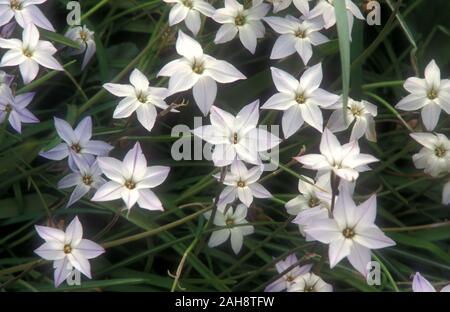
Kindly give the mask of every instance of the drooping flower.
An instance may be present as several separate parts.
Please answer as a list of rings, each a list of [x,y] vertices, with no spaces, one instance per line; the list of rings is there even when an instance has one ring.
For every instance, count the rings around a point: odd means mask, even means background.
[[[0,70],[0,95],[3,91],[1,90],[6,87],[10,87],[11,84],[14,79],[14,76],[12,75],[10,75],[5,72]]]
[[[325,23],[325,28],[327,29],[331,27],[336,24],[336,19],[334,3],[332,2],[335,0],[320,0],[314,8],[310,12],[309,17],[312,18],[320,16],[322,17]],[[351,40],[351,35],[354,21],[354,17],[361,20],[364,20],[364,17],[359,9],[357,5],[356,5],[350,0],[345,0],[345,6],[346,4],[348,22],[350,38]]]
[[[376,195],[373,195],[367,200],[357,207],[350,195],[350,191],[343,184],[340,188],[339,196],[336,202],[332,215],[333,219],[315,219],[304,231],[313,239],[329,245],[329,254],[330,268],[332,268],[346,256],[355,269],[365,276],[367,269],[367,265],[371,260],[371,249],[379,249],[395,245],[395,242],[389,238],[374,224],[376,215]]]
[[[82,64],[82,71],[86,67],[89,62],[94,55],[96,51],[96,44],[94,38],[94,32],[88,29],[86,25],[80,26],[71,27],[64,36],[78,43],[80,47],[77,49],[72,50],[72,54],[76,55],[85,53]]]
[[[254,231],[253,225],[241,225],[249,223],[246,219],[247,215],[247,207],[243,204],[238,204],[235,208],[225,205],[218,205],[213,223],[213,224],[222,227],[227,227],[213,232],[209,240],[208,245],[211,248],[215,247],[222,244],[230,238],[232,249],[236,255],[242,248],[244,236],[251,235]],[[204,215],[208,220],[211,216],[212,212],[208,210]]]
[[[50,22],[36,5],[46,2],[46,0],[2,0],[0,3],[0,27],[8,23],[14,17],[16,22],[24,29],[28,24],[32,24],[44,29],[54,32],[55,30]]]
[[[37,123],[39,122],[38,118],[27,109],[27,107],[31,102],[35,94],[36,93],[26,93],[15,96],[12,93],[11,89],[5,84],[1,89],[0,96],[0,123],[3,123],[7,117],[12,128],[21,134],[22,127],[22,123]]]
[[[418,272],[414,275],[413,283],[412,286],[413,292],[436,292],[436,290],[434,286]],[[450,292],[450,284],[441,289],[440,292]]]
[[[247,50],[254,54],[257,46],[257,39],[264,37],[265,32],[265,28],[261,20],[266,15],[270,9],[270,6],[261,0],[253,0],[251,7],[247,9],[241,4],[235,0],[225,0],[225,8],[217,9],[212,17],[217,22],[223,24],[219,29],[216,35],[214,42],[217,44],[224,43],[230,41],[238,34],[241,42]]]
[[[364,100],[360,101],[356,101],[349,98],[345,113],[341,104],[339,109],[334,111],[330,117],[327,127],[333,132],[338,132],[346,130],[354,121],[354,123],[350,138],[350,141],[358,140],[365,135],[366,139],[373,142],[377,140],[376,136],[375,123],[374,119],[377,115],[377,106]]]
[[[450,141],[444,134],[434,133],[413,133],[409,135],[419,143],[424,146],[417,154],[413,155],[413,160],[417,169],[424,169],[424,172],[434,177],[437,177],[443,173],[446,173],[450,171]]]
[[[288,288],[288,292],[333,292],[333,287],[329,284],[324,281],[318,276],[311,272],[298,276],[293,282],[292,287]]]
[[[236,117],[215,106],[212,108],[210,117],[211,125],[202,126],[193,130],[193,134],[211,144],[215,146],[212,155],[212,159],[215,166],[221,167],[229,165],[236,159],[257,165],[261,164],[260,152],[263,152],[273,148],[279,144],[281,140],[276,136],[261,128],[257,128],[259,116],[259,100],[248,105],[244,106],[236,116]]]
[[[169,3],[173,3],[175,4],[172,8],[169,14],[169,25],[172,26],[177,24],[184,20],[186,27],[192,32],[194,36],[197,36],[201,26],[201,18],[200,13],[210,18],[214,13],[215,9],[207,1],[199,0],[164,0],[164,2]]]
[[[163,183],[169,174],[170,168],[163,166],[155,166],[147,167],[147,161],[142,151],[139,143],[136,143],[134,147],[125,155],[123,162],[111,157],[98,157],[97,160],[102,171],[110,180],[99,188],[91,200],[94,201],[110,201],[122,198],[128,211],[137,203],[140,208],[151,210],[164,210],[161,202],[151,189]]]
[[[288,213],[291,215],[297,216],[301,211],[308,210],[312,208],[319,207],[328,208],[329,204],[328,200],[324,201],[320,199],[329,194],[331,194],[330,178],[330,174],[324,174],[317,177],[316,181],[306,176],[302,176],[303,179],[299,179],[298,186],[298,190],[300,194],[285,204],[285,207]]]
[[[323,78],[321,62],[305,71],[299,81],[286,72],[276,68],[271,67],[273,80],[276,87],[279,92],[271,97],[261,108],[264,109],[272,109],[284,111],[282,122],[282,127],[285,137],[288,138],[301,128],[304,121],[319,131],[323,132],[323,116],[320,108],[328,108],[338,101],[339,97],[324,90],[319,87]]]
[[[34,251],[39,256],[47,260],[54,261],[55,272],[54,277],[55,287],[59,286],[68,276],[71,271],[67,269],[69,264],[89,278],[91,280],[91,268],[88,260],[95,258],[104,253],[105,251],[101,246],[91,240],[83,239],[83,228],[77,216],[68,226],[65,232],[59,229],[44,226],[34,225],[39,236],[45,240],[46,242]]]
[[[167,109],[169,107],[164,100],[168,95],[168,90],[165,88],[150,87],[148,79],[142,72],[137,69],[134,69],[130,77],[130,85],[109,83],[103,85],[104,88],[114,95],[119,97],[123,97],[124,99],[120,101],[114,112],[113,117],[117,119],[124,118],[128,118],[135,110],[138,119],[142,126],[150,132],[154,126],[157,116],[157,112],[156,107],[163,109]]]
[[[450,79],[445,79],[441,80],[441,75],[440,70],[435,61],[433,59],[425,69],[425,78],[421,79],[416,77],[411,77],[406,80],[404,84],[404,87],[410,94],[401,100],[396,106],[397,109],[408,111],[413,111],[421,109],[422,121],[427,131],[431,131],[434,130],[438,122],[442,109],[448,114],[450,114]]]
[[[91,190],[93,189],[97,189],[106,182],[104,178],[102,178],[102,172],[96,160],[91,164],[87,163],[85,159],[81,158],[74,158],[76,168],[71,168],[73,172],[61,179],[58,183],[58,188],[63,189],[68,188],[75,187],[71,195],[67,204],[67,208],[79,200]]]
[[[72,168],[77,166],[73,159],[79,157],[84,158],[85,161],[92,164],[95,156],[106,156],[114,147],[105,142],[97,140],[91,140],[92,134],[92,120],[89,115],[82,120],[74,130],[70,125],[70,124],[63,120],[55,117],[54,120],[56,130],[59,136],[64,142],[45,152],[43,151],[38,155],[53,160],[61,160],[69,156],[69,164]]]
[[[325,127],[320,144],[320,150],[321,154],[311,154],[298,157],[295,157],[296,160],[303,164],[306,168],[326,172],[332,171],[334,174],[347,181],[353,181],[357,179],[360,172],[371,170],[367,165],[379,160],[370,154],[361,154],[359,146],[357,141],[353,141],[343,145],[341,145],[334,134]]]
[[[33,24],[29,24],[24,28],[22,40],[16,39],[6,39],[0,38],[0,48],[6,49],[10,50],[3,55],[0,65],[1,67],[18,66],[25,84],[27,84],[34,80],[38,74],[40,65],[54,70],[61,71],[65,70],[53,56],[58,51],[50,42],[39,40],[40,35],[37,28]]]
[[[284,58],[297,52],[306,66],[313,55],[312,46],[320,45],[329,41],[328,38],[319,32],[323,27],[323,21],[319,18],[303,20],[304,19],[298,19],[292,16],[286,16],[285,18],[279,17],[266,17],[264,19],[274,31],[280,34],[273,47],[270,58],[273,59],[279,59]]]
[[[188,90],[193,88],[193,96],[201,112],[206,116],[214,102],[217,94],[217,82],[222,83],[230,83],[242,79],[247,78],[231,64],[222,60],[218,60],[210,56],[203,53],[203,50],[199,43],[179,30],[176,45],[177,52],[182,58],[172,61],[165,65],[159,72],[157,76],[165,76],[170,77],[169,84],[169,95]]]
[[[226,173],[223,182],[226,187],[221,193],[219,199],[219,204],[221,205],[231,203],[238,198],[244,204],[249,208],[252,203],[254,198],[271,198],[272,196],[269,191],[257,182],[263,172],[263,166],[256,166],[248,169],[242,161],[234,160],[230,167],[230,171]],[[215,176],[220,181],[220,174]]]
[[[312,264],[309,264],[301,266],[296,266],[286,273],[281,277],[272,283],[267,286],[264,291],[267,292],[279,292],[292,288],[290,287],[294,284],[294,280],[298,277],[309,272],[312,268]],[[277,272],[281,273],[297,263],[298,260],[295,254],[291,254],[284,260],[279,261],[275,264]]]

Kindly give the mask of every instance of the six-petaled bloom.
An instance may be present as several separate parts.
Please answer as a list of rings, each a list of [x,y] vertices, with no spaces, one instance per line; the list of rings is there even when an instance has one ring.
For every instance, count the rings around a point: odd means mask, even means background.
[[[52,25],[42,12],[36,5],[46,2],[48,0],[2,0],[0,3],[0,26],[7,24],[14,17],[16,22],[24,29],[28,24],[32,24],[44,29],[51,31],[55,31]]]
[[[44,226],[34,225],[38,235],[46,241],[45,243],[35,250],[35,253],[44,259],[54,261],[54,279],[55,287],[58,287],[68,276],[71,271],[67,268],[73,267],[85,275],[86,277],[91,278],[91,267],[88,260],[95,258],[104,253],[105,251],[101,246],[91,240],[83,239],[83,229],[78,217],[75,217],[67,227],[65,232],[59,229]]]
[[[285,290],[289,290],[294,283],[294,281],[297,277],[307,273],[311,270],[313,264],[309,264],[301,266],[295,265],[299,262],[295,254],[290,254],[285,260],[281,260],[275,264],[277,273],[282,273],[292,267],[292,268],[281,277],[267,286],[265,289],[265,292],[280,292]]]
[[[199,0],[162,0],[165,2],[174,4],[169,14],[169,25],[172,26],[177,24],[184,20],[186,27],[196,36],[200,30],[201,24],[201,14],[202,14],[208,17],[212,16],[215,10],[207,1]]]
[[[38,123],[39,121],[36,116],[29,111],[27,107],[33,99],[36,93],[26,93],[15,96],[12,93],[11,89],[6,85],[1,89],[0,96],[0,123],[4,123],[7,118],[11,126],[11,127],[19,133],[21,133],[22,129],[22,123]]]
[[[71,27],[64,36],[74,41],[79,44],[79,49],[73,49],[72,52],[73,55],[85,53],[82,64],[82,71],[86,67],[89,62],[94,55],[96,51],[96,45],[94,37],[94,32],[88,29],[86,25],[80,26]]]

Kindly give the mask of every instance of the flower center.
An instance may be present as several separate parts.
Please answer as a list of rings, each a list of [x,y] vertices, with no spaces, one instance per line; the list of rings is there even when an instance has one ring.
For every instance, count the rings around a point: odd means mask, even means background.
[[[230,227],[234,225],[234,219],[232,218],[227,218],[225,224],[226,222],[226,226]]]
[[[92,176],[88,175],[84,175],[86,176],[83,176],[82,180],[84,184],[89,186],[93,183],[93,179]]]
[[[190,9],[194,8],[193,7],[193,4],[191,0],[183,0],[181,1],[184,6]]]
[[[233,139],[232,140],[233,144],[237,144],[238,142],[238,134],[236,133],[233,134]]]
[[[356,117],[361,116],[363,112],[363,109],[360,108],[356,106],[352,106],[351,109],[350,108],[352,114]]]
[[[86,31],[82,30],[79,34],[80,38],[83,42],[87,42],[88,41],[90,36],[89,35]]]
[[[22,10],[22,4],[20,0],[11,0],[10,2],[10,6],[12,10]]]
[[[344,229],[342,233],[345,238],[350,239],[354,237],[355,235],[355,234],[354,230],[350,228],[345,228],[347,229]]]
[[[81,151],[81,147],[78,143],[74,143],[73,145],[72,143],[71,149],[76,153],[80,153]]]
[[[435,153],[436,157],[441,158],[445,157],[447,153],[447,151],[444,146],[440,145],[442,146],[437,146],[435,149]]]
[[[237,182],[237,186],[242,188],[246,186],[246,183],[244,181],[240,180]]]
[[[240,14],[235,17],[235,25],[237,26],[241,26],[245,25],[246,21],[246,19],[244,15]]]
[[[305,285],[304,292],[315,292],[315,290],[314,286],[307,285],[306,287]]]
[[[135,182],[131,180],[127,180],[125,183],[125,187],[131,190],[135,188],[136,186]]]
[[[432,89],[428,92],[427,97],[431,100],[433,100],[437,98],[438,96],[437,91],[434,89]]]
[[[144,104],[147,102],[147,97],[143,92],[139,92],[141,93],[137,94],[137,97],[138,101]]]
[[[311,208],[315,207],[320,204],[320,200],[319,199],[315,197],[311,197],[308,202],[309,207]]]
[[[70,254],[72,251],[72,249],[70,245],[68,244],[64,245],[64,246],[63,250],[65,254]]]
[[[291,282],[295,280],[295,279],[292,275],[288,274],[290,275],[287,275],[286,280],[287,282]]]
[[[300,29],[295,32],[295,36],[302,39],[306,38],[306,31],[300,30]]]
[[[205,68],[204,67],[203,63],[195,61],[193,65],[192,64],[192,69],[194,73],[198,74],[202,74],[203,73]]]
[[[5,112],[8,113],[12,111],[13,110],[11,105],[9,104],[7,104],[4,109]]]
[[[33,52],[28,49],[24,49],[23,51],[23,55],[27,57],[27,58],[31,58],[33,56]]]
[[[304,94],[297,94],[295,99],[298,104],[304,104],[306,101],[306,96],[305,98]]]

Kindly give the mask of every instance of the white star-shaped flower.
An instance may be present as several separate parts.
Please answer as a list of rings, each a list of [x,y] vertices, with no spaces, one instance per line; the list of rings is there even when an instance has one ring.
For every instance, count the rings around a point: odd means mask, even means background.
[[[94,38],[94,32],[89,30],[86,25],[82,26],[76,26],[69,29],[65,35],[68,38],[78,43],[80,47],[79,49],[74,49],[72,52],[73,55],[85,53],[82,64],[82,71],[86,67],[88,63],[94,55],[96,51],[96,44]]]
[[[172,61],[165,65],[159,72],[157,76],[165,76],[170,77],[169,84],[169,94],[172,94],[188,90],[193,88],[193,96],[201,112],[206,116],[214,102],[217,94],[217,82],[222,83],[230,83],[242,79],[247,78],[231,64],[222,60],[218,60],[210,56],[203,53],[203,50],[199,43],[179,30],[176,45],[177,52],[182,58]]]
[[[252,203],[254,198],[271,198],[272,196],[270,192],[259,183],[257,183],[263,171],[263,166],[256,166],[248,169],[242,161],[234,160],[230,167],[230,171],[226,173],[223,183],[226,187],[221,193],[219,199],[219,205],[231,203],[238,198],[244,204],[249,208]],[[220,181],[220,174],[214,176]]]
[[[218,205],[213,224],[220,227],[227,227],[213,232],[209,240],[208,245],[211,248],[215,247],[222,244],[230,238],[232,249],[236,255],[242,249],[244,236],[254,233],[254,227],[251,225],[241,225],[249,223],[246,219],[247,215],[247,207],[242,204],[238,204],[236,208],[225,205]],[[211,211],[209,211],[203,215],[208,219],[211,217]]]
[[[359,146],[357,141],[352,141],[346,144],[341,145],[334,134],[329,129],[325,128],[320,144],[320,150],[321,154],[311,154],[298,157],[295,157],[296,160],[303,164],[306,168],[315,170],[326,171],[331,171],[339,177],[347,181],[353,181],[357,179],[360,172],[371,170],[367,165],[379,160],[370,154],[361,154]]]
[[[75,187],[71,195],[67,204],[67,208],[72,205],[79,200],[91,190],[93,189],[97,189],[106,182],[104,178],[102,178],[102,172],[96,160],[91,164],[87,163],[84,159],[80,158],[73,158],[76,164],[76,168],[71,168],[73,172],[61,179],[58,183],[58,188],[63,189],[68,188]]]
[[[92,134],[92,118],[89,116],[81,120],[77,127],[74,129],[64,120],[54,117],[55,128],[59,136],[64,142],[45,152],[41,152],[39,155],[48,159],[55,160],[61,160],[69,156],[69,164],[72,168],[76,167],[76,163],[74,162],[74,158],[82,157],[87,163],[92,163],[96,156],[106,156],[114,147],[105,142],[97,140],[91,140]]]
[[[360,101],[356,101],[350,98],[349,97],[347,107],[345,113],[341,103],[338,104],[339,108],[332,113],[328,122],[327,127],[333,132],[339,132],[345,130],[354,122],[350,138],[350,141],[358,140],[365,135],[366,139],[373,142],[377,141],[374,117],[377,117],[377,106],[364,100]]]
[[[58,51],[50,42],[39,40],[40,35],[37,28],[32,24],[28,24],[24,29],[22,37],[22,41],[18,39],[6,39],[0,38],[0,48],[6,49],[10,50],[3,55],[0,65],[1,67],[18,66],[20,70],[24,83],[27,84],[34,80],[38,74],[40,65],[53,70],[61,71],[65,70],[53,56]]]
[[[118,160],[110,157],[98,157],[97,160],[100,167],[103,172],[111,181],[104,184],[99,188],[91,200],[94,201],[110,201],[122,198],[128,211],[137,203],[140,208],[151,210],[163,210],[163,206],[158,198],[151,189],[163,183],[169,174],[170,168],[163,166],[155,166],[147,167],[147,161],[142,151],[139,143],[136,143],[134,147],[127,153],[123,161]]]
[[[14,17],[16,22],[23,28],[26,28],[26,25],[31,24],[35,25],[41,28],[54,32],[55,30],[50,22],[36,5],[37,4],[42,4],[48,0],[0,0],[0,27],[6,24]]]
[[[302,211],[317,207],[329,208],[329,200],[324,201],[320,199],[327,194],[331,194],[330,178],[330,174],[324,174],[317,177],[316,181],[306,176],[302,176],[303,179],[299,179],[298,186],[298,190],[300,194],[285,204],[285,208],[290,215],[296,216]]]
[[[286,16],[285,18],[279,17],[267,17],[263,19],[274,31],[280,34],[273,47],[270,58],[273,59],[279,59],[284,58],[297,52],[300,56],[304,64],[307,65],[313,54],[312,46],[320,45],[329,41],[328,38],[319,32],[323,27],[323,21],[319,18],[303,20],[290,16]]]
[[[264,291],[267,292],[280,292],[290,288],[294,283],[294,281],[297,277],[307,273],[311,270],[313,264],[309,264],[301,266],[296,266],[289,271],[281,277],[272,283],[267,286]],[[284,260],[279,261],[275,264],[277,272],[281,273],[298,262],[298,260],[295,254],[291,254]]]
[[[261,0],[253,0],[251,8],[245,9],[244,6],[235,0],[225,0],[225,8],[217,9],[212,17],[217,22],[223,24],[219,29],[216,35],[214,42],[218,44],[224,43],[230,41],[238,34],[241,42],[247,50],[254,54],[256,49],[257,39],[264,37],[265,32],[265,28],[261,20],[266,15],[270,9],[270,5],[266,4]]]
[[[313,18],[321,16],[323,18],[325,25],[323,26],[327,29],[331,27],[336,24],[336,17],[335,13],[334,0],[320,0],[314,8],[310,11],[309,18]],[[356,5],[350,0],[345,0],[345,6],[346,4],[348,22],[350,38],[351,39],[352,30],[354,21],[354,17],[361,20],[364,20],[364,17],[361,12],[357,5]]]
[[[269,0],[269,2],[271,2],[273,6],[273,13],[277,13],[283,10],[288,8],[291,4],[293,2],[296,8],[304,15],[306,15],[309,11],[309,4],[308,2],[312,0]]]
[[[324,281],[318,276],[311,272],[298,276],[293,282],[292,286],[288,288],[287,292],[333,292],[333,287],[329,284]]]
[[[35,228],[39,236],[45,240],[46,242],[34,251],[39,256],[47,260],[54,261],[54,266],[55,270],[54,277],[55,287],[59,286],[69,275],[68,265],[72,266],[86,276],[91,279],[91,268],[88,260],[95,258],[104,253],[105,251],[101,246],[91,240],[83,239],[83,229],[78,217],[75,217],[71,223],[67,227],[65,232],[61,230],[54,228],[36,225]]]
[[[211,125],[199,127],[193,130],[193,134],[214,146],[214,150],[212,154],[212,159],[215,166],[221,167],[229,165],[237,158],[248,163],[259,165],[261,164],[260,153],[271,149],[278,145],[281,141],[278,137],[261,128],[257,128],[259,117],[259,100],[243,107],[236,117],[225,111],[215,106],[212,108],[210,117]]]
[[[274,83],[279,92],[271,97],[261,108],[264,109],[272,109],[284,111],[282,122],[282,127],[285,138],[289,138],[303,125],[304,121],[319,131],[323,132],[323,116],[320,108],[329,108],[339,100],[339,96],[333,94],[319,88],[323,78],[321,63],[306,69],[299,81],[285,71],[272,67],[271,70]]]
[[[406,80],[403,87],[411,94],[402,99],[396,106],[397,109],[408,111],[413,111],[421,109],[422,120],[426,130],[430,131],[434,130],[438,122],[442,109],[448,114],[450,114],[450,79],[445,79],[441,80],[441,71],[433,59],[425,69],[425,78],[421,79],[416,77],[411,77]]]
[[[169,25],[172,26],[178,24],[184,20],[186,27],[192,32],[194,36],[197,36],[201,26],[201,18],[200,13],[208,17],[212,16],[215,10],[208,2],[201,0],[164,0],[164,2],[169,3],[173,3],[175,4],[172,8],[169,14]]]
[[[366,277],[367,265],[371,260],[371,249],[379,249],[395,245],[395,242],[389,238],[374,224],[377,206],[376,199],[376,194],[371,197],[357,207],[350,195],[350,191],[345,187],[341,186],[338,199],[332,213],[333,219],[317,219],[305,229],[306,234],[313,239],[329,245],[329,254],[330,268],[334,267],[346,256],[354,268]]]
[[[158,114],[157,113],[156,107],[160,108],[164,110],[169,107],[164,100],[168,95],[168,90],[165,88],[150,87],[149,82],[145,75],[137,69],[134,69],[130,77],[130,85],[109,83],[103,85],[104,88],[114,95],[119,97],[123,97],[124,99],[120,101],[113,114],[113,118],[117,119],[124,118],[128,118],[132,113],[136,111],[137,117],[142,126],[150,132],[153,128]]]
[[[416,272],[415,276],[414,274],[413,282],[412,286],[413,292],[436,292],[436,290],[434,286],[418,272]],[[450,292],[450,284],[441,289],[440,292]]]
[[[437,177],[443,173],[446,173],[450,171],[450,140],[445,135],[437,133],[413,133],[409,135],[424,147],[417,154],[413,155],[413,160],[417,169],[424,169],[424,172],[434,177]]]
[[[6,85],[1,88],[0,97],[0,123],[4,123],[7,117],[12,128],[21,134],[22,128],[22,123],[40,123],[36,116],[29,111],[26,107],[30,104],[34,97],[35,93],[26,93],[15,96],[12,93],[11,89]]]

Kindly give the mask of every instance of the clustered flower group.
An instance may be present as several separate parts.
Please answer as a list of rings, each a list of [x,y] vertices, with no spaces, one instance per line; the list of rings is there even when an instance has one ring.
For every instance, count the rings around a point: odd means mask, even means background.
[[[259,100],[243,106],[235,116],[215,105],[219,85],[246,79],[245,75],[230,63],[206,54],[200,43],[179,29],[175,47],[179,57],[159,69],[157,77],[169,77],[167,88],[151,86],[148,78],[137,68],[132,71],[127,85],[113,82],[103,84],[103,88],[120,100],[111,117],[119,119],[128,118],[135,112],[139,123],[148,131],[152,131],[160,115],[157,111],[178,113],[174,106],[167,103],[167,97],[192,89],[193,97],[201,113],[209,118],[210,124],[192,130],[192,134],[213,145],[212,161],[219,170],[215,177],[224,187],[217,199],[214,213],[210,211],[203,215],[219,228],[212,233],[208,246],[215,247],[230,239],[232,249],[237,255],[243,247],[244,236],[254,234],[254,227],[246,219],[254,199],[269,199],[273,196],[261,183],[264,167],[265,153],[278,146],[282,139],[259,126],[260,109],[283,111],[281,123],[284,139],[288,139],[306,125],[321,136],[319,152],[293,157],[306,169],[315,171],[315,177],[301,176],[298,185],[300,195],[286,203],[287,212],[296,217],[293,221],[307,241],[315,241],[328,245],[329,267],[333,268],[345,258],[362,276],[367,273],[367,265],[371,260],[371,250],[396,245],[375,223],[377,208],[376,193],[361,203],[354,202],[353,192],[360,173],[371,170],[368,165],[378,162],[378,158],[360,151],[359,140],[377,141],[375,123],[378,107],[365,100],[349,99],[345,108],[341,97],[322,88],[323,70],[321,62],[310,66],[313,54],[313,48],[330,40],[320,32],[336,24],[333,0],[319,0],[313,8],[308,0],[273,0],[273,12],[277,13],[289,7],[293,1],[301,16],[268,16],[271,6],[261,0],[254,0],[247,6],[235,0],[225,0],[223,8],[217,9],[204,0],[163,0],[172,6],[169,16],[169,26],[184,22],[188,30],[196,37],[201,31],[203,15],[221,24],[214,39],[214,44],[225,44],[238,36],[244,48],[254,55],[259,40],[265,36],[265,22],[279,35],[274,44],[269,59],[281,59],[297,53],[306,68],[299,79],[276,67],[270,67],[276,91],[261,107]],[[171,168],[163,166],[149,166],[139,141],[127,152],[122,161],[109,156],[114,147],[106,142],[92,139],[92,117],[85,116],[74,129],[67,121],[54,117],[54,125],[61,142],[40,153],[42,157],[57,161],[66,159],[71,172],[59,181],[58,187],[62,189],[74,188],[66,206],[71,206],[88,194],[91,201],[101,202],[121,199],[128,211],[134,206],[153,211],[164,210],[163,205],[152,190],[166,180]],[[46,1],[14,0],[0,2],[1,22],[5,25],[14,17],[18,25],[23,28],[22,39],[0,39],[0,48],[7,50],[1,61],[1,67],[18,66],[24,83],[28,84],[38,77],[40,66],[59,71],[65,70],[54,56],[58,51],[50,41],[41,41],[38,27],[54,32],[53,27],[36,5]],[[64,231],[50,227],[36,226],[37,232],[46,242],[35,251],[40,257],[54,262],[56,287],[75,269],[91,279],[89,260],[103,253],[104,249],[96,243],[82,238],[83,230],[77,216]],[[396,108],[407,111],[421,109],[423,124],[427,131],[433,131],[437,126],[441,110],[450,113],[450,80],[442,80],[436,63],[432,61],[425,70],[425,79],[408,78],[404,86],[411,94],[400,101]],[[280,277],[267,286],[266,291],[286,291],[295,292],[332,291],[333,287],[311,272],[312,264],[298,265],[301,261],[293,254],[275,264]],[[416,167],[435,177],[448,177],[450,170],[450,141],[444,134],[417,132],[410,136],[424,147],[413,158]],[[13,129],[20,133],[22,123],[38,123],[38,119],[26,108],[34,98],[34,93],[17,93],[10,85],[15,76],[0,72],[0,123],[7,118]],[[81,67],[86,67],[96,51],[94,33],[85,26],[76,26],[67,30],[66,37],[78,44],[80,48],[69,50],[70,54],[85,54]],[[359,9],[351,0],[345,0],[351,33],[354,18],[364,19]],[[413,286],[415,291],[433,291],[433,287],[417,272]],[[335,134],[351,128],[350,141],[342,145]],[[443,203],[450,204],[450,180],[444,187]],[[323,110],[333,111],[325,124]]]

